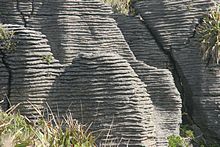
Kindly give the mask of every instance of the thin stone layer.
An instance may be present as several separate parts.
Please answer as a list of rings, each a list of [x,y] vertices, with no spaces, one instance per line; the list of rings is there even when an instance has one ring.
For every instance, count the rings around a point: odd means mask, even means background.
[[[205,12],[213,6],[213,2],[209,0],[201,0],[193,1],[187,0],[181,1],[153,0],[155,1],[147,0],[135,3],[135,8],[144,20],[144,22],[151,29],[158,40],[163,46],[164,50],[169,51],[174,60],[174,61],[177,66],[178,71],[181,77],[184,88],[184,93],[187,103],[188,108],[189,108],[188,112],[191,112],[193,117],[194,122],[200,127],[206,136],[206,137],[210,139],[212,143],[220,140],[220,104],[220,88],[219,84],[220,80],[219,75],[220,68],[218,66],[214,66],[210,65],[208,66],[201,60],[201,56],[199,51],[200,45],[196,39],[190,39],[193,35],[193,31],[195,27],[196,22],[198,22],[198,19],[202,17],[203,13]]]

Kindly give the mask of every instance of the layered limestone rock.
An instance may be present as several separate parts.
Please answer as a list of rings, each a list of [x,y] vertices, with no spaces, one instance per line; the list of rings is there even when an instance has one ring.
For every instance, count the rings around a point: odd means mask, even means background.
[[[174,60],[177,67],[182,80],[185,92],[185,97],[189,109],[188,111],[192,113],[193,119],[198,126],[202,129],[207,138],[217,140],[219,140],[220,132],[220,106],[220,100],[219,71],[219,67],[207,66],[201,59],[199,51],[199,44],[194,39],[190,39],[191,36],[193,36],[193,30],[195,26],[195,22],[200,18],[201,18],[203,13],[207,11],[214,4],[209,0],[203,0],[191,1],[187,0],[183,1],[179,1],[153,0],[155,1],[147,0],[135,3],[135,8],[144,20],[144,22],[154,33],[154,35],[162,45],[163,49],[169,51]]]
[[[181,122],[181,101],[179,93],[176,88],[173,79],[171,72],[166,68],[172,68],[169,58],[158,46],[153,37],[141,20],[137,17],[126,16],[118,15],[114,15],[114,19],[115,18],[130,48],[138,60],[144,61],[144,63],[139,61],[130,61],[131,65],[140,78],[147,86],[148,91],[151,96],[151,99],[155,107],[154,113],[156,117],[155,118],[156,132],[157,146],[168,146],[167,141],[167,137],[174,134],[179,134],[179,125]]]
[[[179,93],[175,86],[172,75],[169,70],[165,69],[158,69],[154,67],[150,66],[147,65],[142,62],[133,62],[131,64],[136,73],[137,73],[142,81],[144,81],[147,86],[148,93],[149,93],[154,106],[154,116],[155,114],[154,120],[156,131],[155,130],[156,136],[156,145],[157,147],[162,146],[168,146],[167,141],[167,137],[172,135],[175,134],[179,134],[179,126],[182,121],[181,120],[181,101]]]
[[[43,110],[45,100],[48,98],[48,94],[54,81],[59,74],[62,67],[57,60],[54,59],[49,45],[45,35],[42,34],[42,33],[31,30],[28,30],[18,25],[4,25],[4,27],[10,31],[14,31],[16,40],[16,47],[15,51],[7,55],[5,59],[11,74],[10,81],[10,89],[9,93],[10,97],[9,98],[11,105],[16,105],[21,103],[19,110],[22,114],[26,115],[30,118],[37,113],[31,105],[30,103],[36,106],[39,110]],[[9,85],[7,83],[5,86]]]
[[[105,5],[97,0],[63,0],[47,1],[37,0],[33,3],[30,1],[10,1],[8,5],[5,0],[1,0],[0,5],[0,9],[4,10],[1,14],[0,19],[2,23],[17,23],[18,20],[22,19],[25,26],[32,28],[36,30],[40,31],[47,36],[50,45],[53,53],[56,59],[65,64],[71,63],[73,58],[77,56],[80,51],[87,52],[103,50],[110,50],[118,53],[124,57],[133,58],[131,51],[127,50],[127,46],[124,42],[122,34],[118,34],[119,30],[114,20],[109,16],[112,12],[110,7],[105,6]],[[9,19],[4,20],[9,16],[13,16],[13,18],[8,20]]]
[[[165,55],[163,51],[158,47],[158,45],[146,26],[145,26],[144,22],[141,21],[139,17],[126,16],[120,15],[116,15],[113,17],[117,20],[118,26],[122,32],[124,36],[127,43],[134,54],[137,60],[143,61],[147,64],[155,67],[165,69],[169,68],[170,64],[170,61],[167,55]]]
[[[119,55],[110,53],[89,53],[79,54],[77,58],[74,60],[72,65],[66,67],[64,72],[55,82],[51,91],[51,95],[48,102],[52,110],[56,111],[58,106],[59,115],[69,112],[76,118],[82,122],[92,123],[91,130],[98,130],[98,134],[102,132],[100,140],[100,145],[126,146],[127,144],[131,146],[154,146],[155,144],[154,126],[153,119],[153,107],[152,102],[146,89],[146,85],[140,80],[128,62]],[[110,129],[110,134],[107,133]]]
[[[112,17],[111,9],[98,1],[88,0],[65,0],[45,1],[35,0],[33,3],[29,1],[10,1],[0,0],[0,10],[3,10],[0,19],[2,23],[11,23],[22,24],[30,29],[17,29],[18,39],[18,48],[15,53],[11,54],[7,60],[12,70],[12,84],[10,100],[15,104],[20,102],[24,102],[21,112],[29,116],[35,111],[26,100],[43,109],[44,103],[46,100],[55,114],[58,110],[60,115],[70,112],[74,113],[74,117],[85,123],[93,122],[92,128],[96,131],[102,129],[106,129],[113,128],[107,143],[112,140],[116,144],[121,141],[122,146],[127,144],[141,146],[167,146],[167,136],[174,134],[179,134],[179,125],[181,121],[181,100],[170,71],[166,67],[162,61],[170,62],[167,57],[160,51],[148,30],[145,30],[142,37],[141,33],[145,28],[141,23],[134,18],[134,22],[130,27],[126,26],[123,32],[126,36],[127,44],[115,21]],[[128,36],[129,32],[134,33],[137,29],[132,31],[133,27],[138,23],[138,33],[133,36]],[[100,144],[105,144],[105,138],[100,138]],[[131,19],[123,18],[123,21],[131,23]],[[140,42],[135,43],[139,37],[143,38]],[[135,40],[132,45],[128,40]],[[36,31],[42,32],[45,36]],[[140,47],[141,42],[144,47]],[[156,57],[161,57],[157,60],[156,61]],[[156,127],[156,131],[152,128]],[[29,30],[33,29],[38,31]],[[135,52],[133,53],[130,48]]]

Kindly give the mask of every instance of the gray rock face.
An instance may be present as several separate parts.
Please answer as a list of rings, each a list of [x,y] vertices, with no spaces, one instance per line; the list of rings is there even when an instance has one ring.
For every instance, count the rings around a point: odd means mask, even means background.
[[[43,104],[48,97],[49,92],[52,84],[56,78],[60,73],[60,71],[63,66],[59,64],[59,61],[55,60],[52,53],[49,45],[45,35],[42,34],[42,33],[31,30],[28,30],[18,25],[4,25],[4,27],[14,31],[16,35],[17,44],[16,45],[16,51],[7,55],[6,61],[11,73],[10,86],[10,97],[9,99],[11,104],[14,105],[21,103],[20,109],[21,113],[26,115],[31,118],[36,112],[33,108],[28,101],[30,101],[34,105],[41,110],[43,109]],[[51,57],[50,63],[45,59]]]
[[[215,140],[220,140],[219,135],[220,137],[220,109],[219,104],[220,100],[219,95],[220,88],[219,83],[219,67],[211,67],[213,66],[206,67],[205,63],[201,62],[201,57],[199,53],[199,45],[195,39],[189,39],[189,37],[193,35],[194,23],[198,18],[202,17],[202,13],[209,9],[213,4],[210,0],[184,1],[174,1],[158,0],[154,1],[146,0],[141,2],[137,2],[135,5],[136,9],[140,14],[144,20],[144,21],[151,29],[158,40],[163,46],[164,50],[168,50],[172,56],[178,68],[179,73],[182,79],[185,91],[185,98],[186,98],[188,107],[192,113],[193,119],[198,126],[202,129],[207,138],[210,138]]]
[[[170,71],[166,68],[170,68],[170,60],[158,46],[153,37],[148,30],[144,25],[138,18],[119,15],[118,16],[114,16],[125,38],[128,43],[130,48],[134,53],[134,54],[138,60],[144,61],[144,63],[139,61],[134,61],[130,62],[130,63],[135,71],[139,76],[141,80],[145,82],[152,101],[155,107],[154,111],[155,119],[157,146],[167,146],[167,137],[174,134],[179,134],[179,125],[181,122],[181,101],[179,93],[176,88]]]
[[[52,94],[48,100],[49,105],[54,106],[50,108],[54,111],[56,111],[58,106],[59,114],[64,114],[69,111],[76,119],[81,120],[81,122],[92,123],[91,130],[101,130],[97,132],[99,133],[103,130],[106,130],[104,134],[101,138],[100,144],[104,145],[104,144],[117,146],[118,143],[121,146],[125,146],[128,144],[132,146],[154,146],[155,143],[153,117],[153,106],[146,89],[146,85],[138,78],[138,76],[131,67],[129,63],[119,55],[110,53],[87,53],[79,54],[77,58],[73,62],[73,64],[65,68],[64,72],[55,82],[51,91]],[[111,132],[108,137],[106,136],[110,128]],[[109,140],[106,142],[106,138]]]
[[[119,16],[115,16],[115,18],[118,24],[118,26],[121,30],[124,36],[127,43],[134,54],[137,60],[143,61],[148,65],[164,69],[166,69],[169,67],[170,63],[169,59],[164,53],[158,46],[153,37],[148,30],[143,22],[137,17],[118,15]]]
[[[5,25],[15,31],[18,42],[16,52],[7,56],[7,61],[12,71],[10,94],[10,100],[13,105],[22,102],[20,108],[21,113],[26,115],[31,118],[37,113],[27,100],[28,100],[42,111],[45,107],[45,102],[48,102],[54,113],[58,113],[64,115],[69,112],[82,123],[89,123],[93,122],[92,130],[108,129],[113,128],[106,143],[105,135],[99,139],[100,144],[116,145],[121,140],[120,146],[124,146],[128,145],[133,146],[167,146],[167,136],[174,134],[179,134],[179,125],[181,122],[181,101],[179,93],[176,88],[171,73],[166,67],[163,62],[170,62],[168,58],[159,49],[153,38],[150,34],[140,22],[134,18],[120,18],[120,22],[129,22],[132,26],[128,26],[118,23],[126,37],[124,37],[111,15],[111,9],[98,1],[82,0],[43,1],[37,0],[32,3],[28,1],[19,2],[0,0],[0,9],[2,13],[0,20],[3,23],[12,23],[24,25],[26,28],[16,25]],[[138,30],[133,30],[134,25],[138,24]],[[129,33],[133,33],[137,31],[136,35],[130,37]],[[136,42],[139,37],[143,38],[140,42]],[[131,44],[129,40],[135,40]],[[139,46],[143,43],[143,47]]]
[[[9,4],[5,4],[5,0],[2,0],[0,4],[0,9],[4,10],[1,15],[0,19],[2,23],[17,23],[18,20],[23,19],[24,21],[24,25],[39,31],[46,35],[48,39],[53,53],[56,59],[58,59],[61,63],[66,64],[71,63],[73,58],[77,56],[80,51],[87,52],[103,50],[110,50],[118,53],[124,57],[133,58],[132,52],[126,48],[128,48],[124,41],[122,34],[116,33],[120,31],[114,20],[115,19],[110,18],[110,14],[112,13],[111,8],[106,6],[102,3],[97,0],[69,0],[71,1],[63,0],[48,1],[36,0],[32,5],[30,1],[26,2],[16,2],[14,1]],[[14,19],[7,20],[9,19],[4,19],[12,15]]]
[[[154,106],[154,116],[155,114],[154,120],[156,131],[156,146],[168,146],[167,141],[167,137],[174,134],[179,134],[179,126],[182,121],[181,120],[181,101],[179,93],[176,88],[174,83],[172,79],[172,76],[169,70],[165,69],[158,69],[154,67],[150,66],[147,65],[141,62],[136,62],[131,64],[136,73],[137,73],[142,81],[144,81],[147,86],[148,93],[149,93]]]

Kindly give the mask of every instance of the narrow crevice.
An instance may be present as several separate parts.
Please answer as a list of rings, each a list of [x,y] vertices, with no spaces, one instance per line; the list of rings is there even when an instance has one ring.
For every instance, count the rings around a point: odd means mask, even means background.
[[[174,50],[173,49],[170,45],[168,49],[165,49],[161,41],[160,40],[160,36],[158,36],[155,32],[144,20],[139,13],[140,19],[150,33],[161,51],[169,58],[170,63],[172,67],[168,69],[171,71],[171,72],[173,76],[176,88],[177,88],[180,93],[180,94],[182,101],[182,124],[186,124],[192,126],[192,127],[195,126],[201,130],[201,129],[197,123],[193,120],[192,115],[193,110],[191,102],[192,102],[192,92],[188,83],[184,76],[184,75],[181,74],[181,69],[175,59],[173,55]],[[203,137],[203,134],[199,134],[202,135]]]
[[[27,21],[25,17],[26,16],[20,9],[19,4],[19,0],[16,0],[17,3],[16,4],[17,11],[20,13],[22,20],[24,24],[24,27],[27,27]],[[32,7],[32,9],[33,9],[33,8]]]
[[[180,67],[179,69],[178,64],[175,60],[173,56],[173,49],[171,45],[170,45],[168,49],[165,49],[159,37],[144,20],[141,16],[139,13],[140,20],[145,26],[148,30],[155,41],[159,48],[168,58],[170,62],[170,67],[167,68],[171,71],[171,72],[173,76],[175,85],[178,90],[180,94],[180,96],[182,100],[182,113],[185,114],[182,119],[183,121],[183,123],[192,124],[194,124],[194,120],[193,122],[191,111],[192,113],[192,108],[189,108],[186,102],[186,97],[190,97],[191,90],[189,89],[187,85],[189,85],[184,82],[186,80],[182,79],[185,78],[181,75],[180,71]],[[186,93],[186,89],[187,87],[187,91]]]
[[[33,15],[35,10],[34,4],[35,2],[35,0],[32,0],[31,2],[32,6],[31,15]]]
[[[7,89],[7,93],[5,98],[4,99],[4,106],[6,110],[10,108],[11,107],[10,104],[9,100],[11,95],[11,90],[12,76],[12,71],[9,65],[6,60],[7,60],[7,55],[1,50],[0,49],[0,53],[2,56],[2,62],[6,69],[8,73],[8,82],[7,87],[8,85]]]

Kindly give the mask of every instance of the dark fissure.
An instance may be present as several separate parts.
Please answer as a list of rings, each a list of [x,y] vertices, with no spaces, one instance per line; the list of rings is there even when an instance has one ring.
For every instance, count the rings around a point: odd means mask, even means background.
[[[11,94],[11,90],[12,76],[12,71],[8,63],[7,62],[7,54],[5,53],[1,50],[0,49],[0,53],[2,56],[2,62],[6,69],[8,73],[8,82],[7,87],[8,85],[7,89],[7,93],[5,98],[4,99],[4,103],[3,101],[4,105],[4,109],[6,109],[6,110],[10,108],[10,104],[9,99]]]

